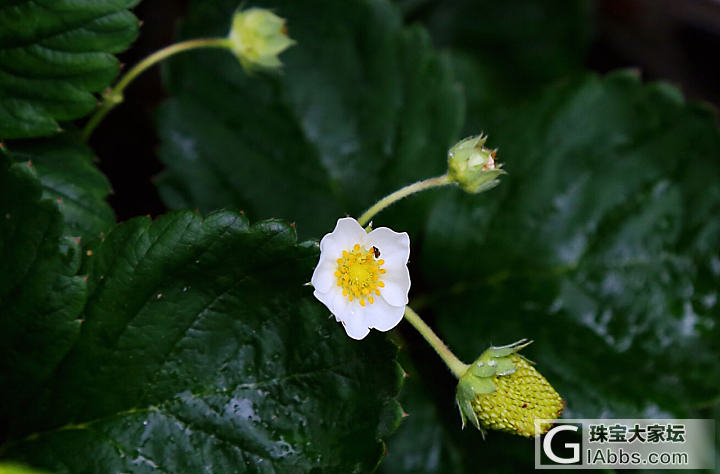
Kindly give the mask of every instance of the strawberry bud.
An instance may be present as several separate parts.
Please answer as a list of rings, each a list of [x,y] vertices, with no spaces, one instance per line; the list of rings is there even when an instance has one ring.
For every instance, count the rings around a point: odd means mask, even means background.
[[[269,10],[260,8],[252,8],[236,12],[233,18],[231,30],[229,35],[230,47],[246,70],[252,70],[258,68],[272,69],[280,67],[282,64],[278,58],[280,53],[294,44],[293,40],[288,37],[284,19],[276,15]]]
[[[496,160],[496,151],[483,147],[488,137],[481,135],[464,138],[448,151],[448,176],[468,193],[479,193],[495,187],[499,182],[498,178],[501,174],[505,174],[500,165]]]

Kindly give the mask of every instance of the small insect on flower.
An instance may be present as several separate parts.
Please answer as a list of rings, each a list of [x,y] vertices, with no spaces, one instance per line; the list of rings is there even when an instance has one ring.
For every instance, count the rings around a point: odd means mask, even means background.
[[[311,280],[314,290],[314,296],[326,306],[344,327],[348,336],[354,339],[363,339],[372,327],[381,331],[388,331],[397,325],[402,319],[408,299],[410,280],[407,264],[410,250],[408,234],[395,232],[383,226],[368,233],[354,218],[339,218],[333,232],[325,235],[320,243],[321,255]]]

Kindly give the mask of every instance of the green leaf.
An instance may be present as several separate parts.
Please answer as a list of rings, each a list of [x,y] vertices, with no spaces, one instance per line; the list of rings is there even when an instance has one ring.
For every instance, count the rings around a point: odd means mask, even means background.
[[[134,472],[156,470],[168,472],[290,471],[367,472],[375,466],[383,452],[382,438],[397,425],[401,413],[395,399],[401,379],[393,345],[378,333],[360,343],[350,340],[305,285],[319,256],[317,243],[297,244],[294,228],[278,221],[265,221],[250,227],[242,214],[221,211],[204,219],[191,212],[175,212],[151,222],[149,218],[137,218],[117,226],[96,246],[86,260],[90,295],[84,313],[83,331],[77,344],[28,411],[12,421],[5,456],[61,472]]]
[[[474,359],[491,344],[504,344],[525,336],[536,341],[525,352],[567,401],[567,417],[712,417],[710,410],[720,394],[720,328],[717,324],[720,277],[720,137],[715,116],[705,108],[686,104],[676,90],[663,84],[644,85],[632,74],[621,73],[602,78],[590,76],[549,89],[540,100],[519,110],[492,139],[509,173],[498,188],[478,197],[452,191],[443,195],[432,212],[420,257],[424,277],[434,290],[424,296],[422,314],[434,315],[442,336],[466,361]]]
[[[97,237],[101,233],[107,231],[115,222],[114,214],[106,200],[111,188],[106,178],[94,165],[94,154],[90,148],[65,135],[58,138],[13,144],[10,155],[12,159],[33,167],[39,178],[43,188],[43,197],[57,202],[65,222],[64,233],[69,236],[80,237],[86,240]]]
[[[403,341],[400,353],[400,363],[407,372],[400,399],[406,414],[401,425],[389,440],[386,457],[382,461],[379,471],[386,473],[469,473],[478,472],[489,473],[524,472],[533,466],[533,440],[499,432],[491,432],[484,438],[480,431],[467,425],[463,431],[455,397],[455,386],[458,382],[438,358],[436,353],[415,334],[410,333],[407,341]]]
[[[424,277],[435,291],[416,299],[424,316],[435,317],[442,336],[467,361],[475,358],[491,344],[508,343],[522,336],[536,340],[525,352],[567,401],[567,417],[601,417],[666,416],[716,418],[720,348],[715,318],[720,275],[718,262],[720,143],[715,117],[704,109],[685,104],[675,90],[664,85],[643,86],[632,75],[616,74],[602,80],[592,76],[551,89],[537,102],[516,111],[494,138],[509,172],[499,187],[480,197],[454,192],[443,195],[432,213],[421,257]],[[480,466],[487,472],[519,471],[532,465],[532,441],[491,431],[483,442],[475,431],[459,433],[459,416],[452,402],[451,380],[439,380],[432,351],[421,346],[412,354],[422,382],[415,381],[410,362],[402,361],[410,376],[401,400],[408,416],[389,444],[385,472],[473,472]]]
[[[110,84],[119,72],[119,63],[111,53],[121,52],[136,38],[139,22],[128,10],[140,0],[16,0],[0,6],[0,138],[5,139],[44,136],[56,133],[60,127],[58,122],[80,118],[93,110],[98,100],[93,93],[101,91]]]
[[[0,153],[0,415],[0,440],[9,417],[18,416],[31,396],[50,378],[54,370],[76,340],[80,329],[79,317],[87,294],[86,283],[82,277],[75,276],[80,263],[79,250],[74,240],[62,237],[63,221],[56,203],[41,198],[42,189],[32,169],[23,163],[13,164]]]
[[[453,437],[452,431],[460,432],[459,425],[453,427],[442,422],[440,415],[444,410],[438,408],[451,401],[454,393],[452,385],[442,384],[446,382],[453,383],[451,374],[447,373],[447,377],[442,377],[444,367],[432,367],[439,370],[438,376],[431,379],[424,378],[417,371],[407,353],[410,349],[401,351],[401,365],[407,372],[401,395],[401,403],[406,415],[402,423],[389,442],[388,453],[381,463],[379,471],[387,473],[408,472],[416,473],[429,472],[462,472],[462,457],[456,445],[446,440]],[[434,400],[428,397],[429,393],[443,392],[434,388],[443,388],[451,395],[442,400]],[[424,344],[420,339],[412,343]],[[437,361],[430,359],[429,364],[437,363]],[[412,346],[415,351],[419,352],[417,347]],[[434,353],[430,357],[437,357]]]
[[[375,201],[400,186],[445,172],[446,154],[459,129],[462,115],[461,97],[444,60],[434,52],[423,29],[403,27],[398,13],[386,2],[363,0],[340,2],[260,1],[287,20],[290,35],[298,44],[280,55],[285,67],[280,75],[246,75],[233,55],[219,50],[181,56],[171,62],[166,82],[172,98],[159,110],[160,157],[167,167],[159,182],[160,193],[170,206],[209,210],[232,206],[262,217],[273,215],[295,219],[307,235],[319,236],[330,230],[338,217],[348,214],[357,215]],[[183,38],[224,34],[237,2],[233,0],[192,3],[183,30]],[[421,223],[428,198],[420,197],[401,204],[389,214],[409,222]]]

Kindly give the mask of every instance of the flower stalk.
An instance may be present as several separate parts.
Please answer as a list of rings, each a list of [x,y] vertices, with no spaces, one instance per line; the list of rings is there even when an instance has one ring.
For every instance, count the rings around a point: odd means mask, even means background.
[[[404,187],[384,197],[367,210],[357,220],[364,228],[376,214],[392,204],[406,197],[418,192],[438,187],[450,185],[458,186],[466,192],[473,194],[484,192],[496,186],[499,182],[498,177],[505,173],[496,159],[497,150],[491,150],[484,147],[488,136],[479,135],[466,138],[454,145],[448,152],[448,171],[443,175],[419,181]]]
[[[395,191],[377,202],[363,213],[358,219],[361,226],[366,226],[374,216],[387,207],[398,201],[415,193],[434,188],[448,185],[455,184],[448,174],[430,178],[413,183]]]
[[[168,46],[150,55],[134,66],[119,80],[115,86],[103,93],[103,100],[98,108],[85,125],[81,135],[82,141],[87,141],[91,134],[107,113],[123,101],[123,90],[142,72],[168,57],[186,51],[203,48],[220,48],[227,49],[235,55],[244,69],[249,72],[258,69],[276,69],[283,66],[277,55],[296,43],[288,37],[284,19],[276,15],[272,11],[261,8],[251,8],[247,10],[239,10],[234,13],[228,37],[202,38],[184,41]]]
[[[94,130],[106,115],[116,106],[124,100],[123,93],[124,89],[138,76],[143,72],[161,61],[176,54],[186,51],[203,48],[230,48],[231,44],[229,38],[200,38],[181,42],[168,46],[157,51],[147,57],[134,66],[110,89],[103,94],[103,100],[99,107],[87,122],[82,132],[81,137],[83,141],[87,141]]]
[[[427,341],[446,364],[456,378],[460,379],[466,372],[470,366],[462,362],[421,318],[411,307],[405,306],[405,319],[408,320],[423,337]]]

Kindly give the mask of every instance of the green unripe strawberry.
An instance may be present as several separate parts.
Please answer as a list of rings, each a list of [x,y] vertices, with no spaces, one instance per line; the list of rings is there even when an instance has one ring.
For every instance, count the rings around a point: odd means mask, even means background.
[[[489,348],[473,363],[459,380],[456,398],[464,427],[467,420],[484,433],[483,429],[493,429],[535,438],[535,419],[556,419],[562,413],[565,403],[548,381],[534,368],[528,360],[516,353],[531,342],[524,340],[506,346]],[[541,434],[551,427],[547,424],[541,426]]]

